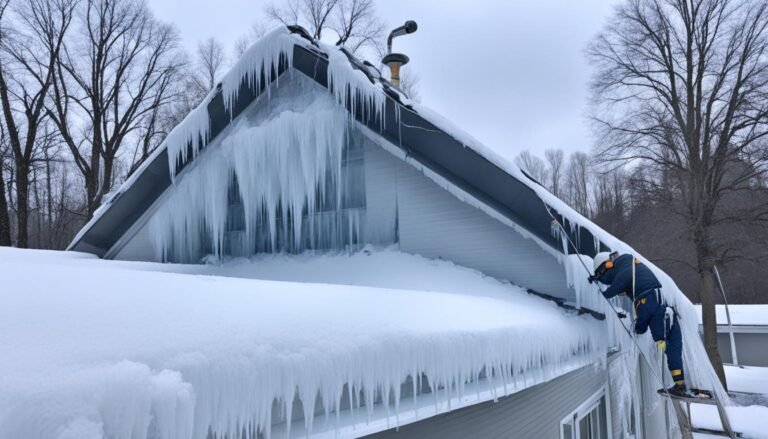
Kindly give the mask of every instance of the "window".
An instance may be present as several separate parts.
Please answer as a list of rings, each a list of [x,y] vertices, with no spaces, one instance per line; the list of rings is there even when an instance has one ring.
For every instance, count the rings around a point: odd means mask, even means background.
[[[560,435],[561,439],[611,439],[609,427],[609,423],[605,393],[605,389],[602,389],[561,421]]]

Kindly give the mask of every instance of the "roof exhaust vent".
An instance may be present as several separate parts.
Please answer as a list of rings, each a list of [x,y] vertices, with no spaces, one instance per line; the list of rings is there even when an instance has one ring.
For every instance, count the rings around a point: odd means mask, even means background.
[[[392,53],[392,40],[396,37],[413,33],[418,29],[417,23],[412,20],[407,20],[405,24],[392,30],[389,35],[387,41],[387,48],[388,52],[382,60],[382,63],[389,66],[391,75],[391,83],[398,88],[400,85],[400,68],[409,62],[409,58],[405,54],[397,53]]]

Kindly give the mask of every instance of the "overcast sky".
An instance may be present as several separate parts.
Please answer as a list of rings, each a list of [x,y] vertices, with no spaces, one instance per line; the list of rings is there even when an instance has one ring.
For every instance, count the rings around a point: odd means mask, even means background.
[[[377,10],[390,29],[412,18],[420,25],[417,33],[394,40],[394,50],[408,54],[412,62],[406,68],[418,73],[420,100],[495,150],[511,156],[525,149],[541,151],[547,148],[562,148],[568,151],[590,149],[592,138],[586,119],[590,68],[583,54],[588,41],[605,25],[613,0],[482,0],[460,1],[436,0],[378,0]],[[148,0],[158,18],[175,23],[189,48],[198,41],[212,36],[221,40],[230,51],[236,39],[247,32],[252,22],[263,19],[263,10],[268,1],[248,0],[216,0],[196,1],[192,7],[189,0]]]

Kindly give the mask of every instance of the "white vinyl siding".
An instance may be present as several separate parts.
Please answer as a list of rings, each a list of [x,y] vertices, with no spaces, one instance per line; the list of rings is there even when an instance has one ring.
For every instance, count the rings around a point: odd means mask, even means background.
[[[364,147],[366,206],[367,220],[365,242],[377,245],[387,245],[397,241],[397,175],[404,165],[401,161],[366,139],[362,139]]]
[[[137,222],[138,229],[132,237],[119,249],[122,239],[117,242],[116,247],[120,250],[111,258],[119,260],[140,261],[156,261],[156,256],[153,244],[150,238],[148,220],[149,215],[145,214],[146,218],[142,217]],[[130,228],[125,237],[126,239],[132,231]]]
[[[554,257],[545,251],[534,241],[525,237],[484,212],[463,202],[412,167],[392,156],[389,160],[397,160],[403,165],[398,174],[398,212],[400,247],[402,251],[421,255],[426,257],[446,259],[461,265],[479,270],[491,276],[548,294],[572,299],[573,293],[567,286],[564,269]]]

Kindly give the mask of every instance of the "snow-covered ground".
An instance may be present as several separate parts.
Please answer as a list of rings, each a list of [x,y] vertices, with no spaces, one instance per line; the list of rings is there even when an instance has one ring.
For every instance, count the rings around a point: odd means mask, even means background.
[[[768,367],[753,367],[749,366],[741,367],[727,365],[725,367],[728,384],[730,391],[752,393],[762,394],[768,396]]]
[[[248,423],[270,429],[271,419],[289,419],[296,437],[306,428],[331,437],[347,437],[414,421],[453,408],[497,397],[541,382],[585,364],[596,362],[605,352],[603,326],[589,317],[572,315],[517,288],[442,261],[433,261],[392,251],[366,251],[355,254],[318,257],[269,257],[200,266],[104,261],[85,254],[0,248],[0,438],[147,438],[205,437],[209,423],[215,432],[235,432]],[[436,396],[399,402],[400,385],[408,375],[424,373],[431,385],[443,386]],[[346,395],[350,382],[366,406],[339,418],[314,419],[316,394],[324,409],[333,409]],[[477,379],[482,368],[520,371],[515,376],[497,375],[490,381]],[[393,391],[395,406],[372,404],[378,393],[388,402]],[[298,394],[307,406],[284,404]],[[272,437],[285,436],[285,423],[272,431]]]
[[[763,395],[762,397],[752,398],[733,398],[736,403],[742,399],[749,400],[757,400],[764,403],[768,401],[768,368],[760,367],[747,367],[741,368],[733,366],[725,366],[726,373],[730,392],[744,392]],[[741,433],[748,438],[768,438],[768,407],[763,405],[750,405],[742,407],[727,407],[730,422],[735,431]],[[722,430],[716,407],[707,405],[692,405],[691,414],[693,426],[715,430]],[[718,436],[702,435],[696,435],[696,439],[702,439]]]

